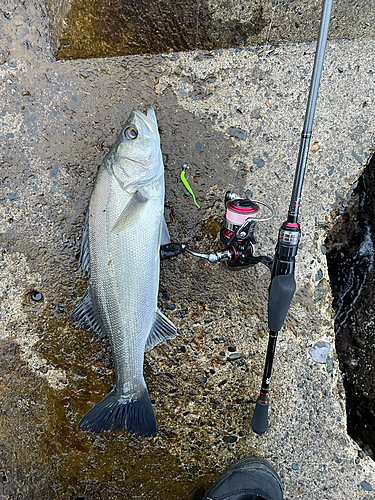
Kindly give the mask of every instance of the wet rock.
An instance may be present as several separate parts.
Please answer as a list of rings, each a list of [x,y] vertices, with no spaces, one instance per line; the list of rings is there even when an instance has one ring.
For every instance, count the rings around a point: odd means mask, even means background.
[[[237,442],[237,436],[231,435],[227,436],[225,436],[223,437],[223,441],[228,444]]]
[[[313,347],[309,350],[310,355],[314,361],[321,364],[325,364],[327,361],[328,355],[330,348],[330,344],[326,342],[318,342],[313,345]]]
[[[85,378],[87,376],[87,372],[84,370],[80,368],[73,366],[71,369],[72,372],[80,377]]]
[[[190,473],[195,474],[199,471],[201,467],[197,465],[194,466],[189,469],[189,471]]]

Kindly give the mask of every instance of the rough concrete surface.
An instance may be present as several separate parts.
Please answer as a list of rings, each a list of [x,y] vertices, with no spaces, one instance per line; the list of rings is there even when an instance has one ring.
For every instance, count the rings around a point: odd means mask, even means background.
[[[154,103],[158,119],[166,170],[166,216],[172,239],[185,242],[194,250],[220,249],[217,233],[223,213],[222,199],[227,188],[250,194],[255,200],[270,202],[276,211],[274,221],[258,225],[259,252],[273,254],[278,229],[288,208],[315,46],[304,43],[276,47],[252,48],[57,62],[51,56],[46,15],[42,4],[10,1],[0,3],[1,37],[1,229],[0,431],[1,499],[173,499],[199,498],[199,488],[207,488],[226,466],[251,453],[268,459],[282,477],[286,499],[374,499],[375,466],[346,434],[345,398],[335,352],[331,300],[323,241],[373,150],[375,130],[373,88],[374,40],[328,42],[301,211],[302,238],[297,260],[297,291],[279,340],[273,375],[269,431],[261,437],[251,431],[250,422],[261,380],[268,335],[266,317],[269,270],[259,267],[234,273],[185,256],[161,264],[160,307],[177,324],[180,336],[146,354],[145,375],[158,420],[158,434],[149,439],[130,438],[126,432],[96,436],[76,430],[80,417],[111,388],[113,376],[109,343],[77,329],[67,316],[87,286],[85,275],[77,268],[80,239],[86,208],[98,167],[132,108]],[[320,341],[332,344],[326,364],[315,363],[308,351]],[[179,179],[182,163],[188,163],[187,176],[202,208],[197,209]],[[244,131],[242,140],[227,134],[234,126]],[[233,345],[242,357],[232,360],[227,347]]]

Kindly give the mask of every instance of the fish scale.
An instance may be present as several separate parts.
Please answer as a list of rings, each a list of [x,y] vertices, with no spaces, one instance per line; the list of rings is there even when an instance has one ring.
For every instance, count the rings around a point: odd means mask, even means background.
[[[136,110],[131,114],[122,133],[101,165],[90,201],[81,249],[80,263],[90,274],[89,289],[70,315],[77,320],[79,326],[110,338],[115,371],[115,383],[112,391],[86,414],[78,424],[81,429],[96,432],[126,428],[130,433],[142,436],[153,435],[156,431],[156,420],[143,375],[144,352],[163,340],[174,337],[177,333],[174,324],[157,309],[157,302],[160,268],[160,238],[169,239],[164,219],[164,169],[160,147],[160,142],[154,110],[149,106],[146,115]],[[131,134],[126,135],[130,127]]]

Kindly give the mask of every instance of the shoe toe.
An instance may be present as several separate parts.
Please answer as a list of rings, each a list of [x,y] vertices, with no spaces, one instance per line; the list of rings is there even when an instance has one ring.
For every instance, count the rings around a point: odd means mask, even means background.
[[[254,457],[248,457],[238,462],[223,473],[209,490],[204,500],[283,500],[283,490],[281,482],[275,470],[264,460]]]

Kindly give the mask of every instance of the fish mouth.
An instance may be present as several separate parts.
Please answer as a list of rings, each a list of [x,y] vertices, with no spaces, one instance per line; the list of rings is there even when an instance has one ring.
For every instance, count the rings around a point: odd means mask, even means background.
[[[146,109],[146,114],[145,114],[138,110],[133,110],[128,122],[132,121],[133,123],[139,120],[142,127],[146,131],[150,134],[154,134],[157,130],[158,126],[157,125],[156,115],[154,109],[151,105],[148,105]]]

